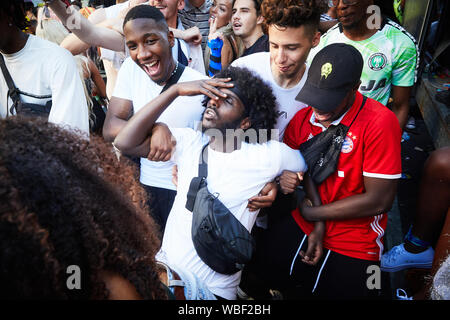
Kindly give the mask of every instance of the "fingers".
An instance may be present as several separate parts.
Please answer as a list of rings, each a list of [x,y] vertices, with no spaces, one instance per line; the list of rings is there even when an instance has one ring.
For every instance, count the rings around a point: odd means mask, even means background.
[[[258,210],[262,208],[270,207],[272,205],[276,198],[277,192],[277,187],[276,183],[272,182],[266,184],[260,192],[259,195],[251,197],[249,200],[248,206],[247,206],[250,210],[251,212],[254,211]]]
[[[286,194],[294,192],[296,187],[301,184],[300,183],[299,177],[296,172],[287,171],[283,171],[282,175],[280,177],[280,186],[282,190],[283,193]]]
[[[260,192],[260,195],[263,196],[269,196],[273,199],[271,200],[274,201],[276,197],[277,191],[277,186],[275,182],[270,182],[266,184]]]
[[[258,210],[262,208],[270,207],[272,205],[273,201],[271,197],[269,196],[256,196],[249,199],[248,205],[247,207],[251,210],[249,211],[254,211]]]
[[[147,155],[148,160],[157,162],[160,161],[169,161],[171,158],[173,150],[174,150],[175,144],[172,142],[169,146],[165,145],[159,145],[151,144],[150,153],[149,151],[148,157]]]
[[[232,80],[230,78],[212,78],[214,79],[205,80],[202,84],[202,88],[200,89],[201,93],[211,98],[211,99],[218,100],[221,98],[223,99],[227,97],[227,94],[226,94],[219,89],[222,88],[230,88],[234,86],[234,84],[228,82]]]

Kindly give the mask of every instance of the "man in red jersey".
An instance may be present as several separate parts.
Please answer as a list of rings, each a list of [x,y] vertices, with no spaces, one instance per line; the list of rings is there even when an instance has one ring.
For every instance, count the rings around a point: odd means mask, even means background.
[[[387,222],[386,212],[391,208],[396,192],[397,180],[401,175],[401,151],[400,142],[401,130],[394,113],[375,100],[363,97],[358,91],[363,64],[362,56],[354,47],[344,44],[333,44],[326,47],[316,55],[310,67],[306,83],[296,98],[310,106],[299,111],[289,123],[284,136],[284,142],[296,150],[305,142],[332,126],[341,123],[349,128],[341,150],[336,170],[317,187],[323,204],[314,208],[306,199],[297,209],[266,230],[257,255],[258,275],[265,280],[270,288],[281,290],[286,298],[299,298],[312,297],[334,299],[348,299],[378,297],[380,293],[380,279],[370,278],[375,271],[380,276],[378,267],[383,249],[383,237]],[[324,251],[321,260],[314,266],[299,262],[299,253],[307,250],[307,239],[314,226],[314,221],[325,221]],[[280,179],[282,193],[292,192],[300,183],[296,173],[285,171]]]

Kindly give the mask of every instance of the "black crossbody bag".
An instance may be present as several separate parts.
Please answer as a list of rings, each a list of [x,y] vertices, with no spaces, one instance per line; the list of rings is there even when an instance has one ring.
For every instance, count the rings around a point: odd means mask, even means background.
[[[20,94],[32,97],[38,99],[48,99],[52,97],[51,95],[44,95],[40,96],[24,92],[20,90],[16,87],[6,66],[3,55],[0,54],[0,66],[6,82],[8,87],[7,100],[8,102],[8,97],[11,97],[13,103],[9,111],[12,114],[14,114],[14,110],[17,115],[36,116],[47,118],[50,112],[52,104],[52,100],[47,101],[46,105],[42,105],[31,103],[26,103],[21,100]]]
[[[341,123],[335,126],[331,126],[325,131],[315,136],[302,144],[299,149],[307,164],[310,175],[317,185],[321,184],[326,178],[336,171],[337,166],[343,143],[348,131],[366,102],[367,97],[363,96],[363,100],[360,108],[349,126],[346,126]]]
[[[186,208],[193,213],[191,233],[194,246],[197,253],[204,263],[217,272],[224,274],[233,274],[243,269],[245,265],[249,262],[255,249],[255,242],[253,238],[246,228],[241,223],[218,198],[218,194],[212,194],[208,191],[206,182],[207,170],[208,144],[202,148],[200,155],[199,166],[199,176],[192,179],[187,196]]]

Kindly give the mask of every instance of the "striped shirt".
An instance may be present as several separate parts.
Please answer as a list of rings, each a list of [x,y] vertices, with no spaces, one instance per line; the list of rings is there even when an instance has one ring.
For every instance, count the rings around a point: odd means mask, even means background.
[[[181,21],[184,28],[187,29],[196,26],[200,29],[200,33],[202,34],[202,50],[204,51],[206,45],[209,32],[209,11],[212,4],[212,0],[206,0],[201,6],[197,8],[190,4],[188,0],[185,0],[185,7],[181,10],[180,10],[178,15]]]

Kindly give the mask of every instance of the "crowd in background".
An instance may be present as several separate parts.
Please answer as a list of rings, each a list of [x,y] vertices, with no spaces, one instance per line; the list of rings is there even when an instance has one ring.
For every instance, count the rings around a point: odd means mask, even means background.
[[[0,277],[2,284],[1,298],[218,299],[380,299],[382,290],[367,287],[367,268],[374,265],[388,273],[415,267],[432,269],[437,282],[448,276],[448,244],[450,184],[449,147],[432,152],[425,166],[416,218],[403,243],[385,251],[383,239],[401,173],[401,140],[403,129],[415,126],[410,113],[410,101],[421,59],[416,40],[401,25],[405,1],[383,2],[379,26],[370,26],[368,6],[381,4],[372,0],[218,0],[38,1],[7,0],[0,3],[0,141]],[[233,274],[220,273],[199,255],[191,237],[192,213],[185,207],[205,144],[209,150],[208,187],[251,234],[257,244],[252,260]],[[345,129],[333,171],[318,180],[302,146],[315,136]],[[230,136],[227,130],[275,130],[276,136],[264,142],[259,134],[253,144],[245,137]],[[66,288],[67,266],[77,265],[83,270],[82,291]],[[424,285],[422,297],[449,299],[448,282],[444,288],[431,282]],[[208,132],[212,130],[226,138],[222,141]],[[299,190],[307,195],[301,200]]]

